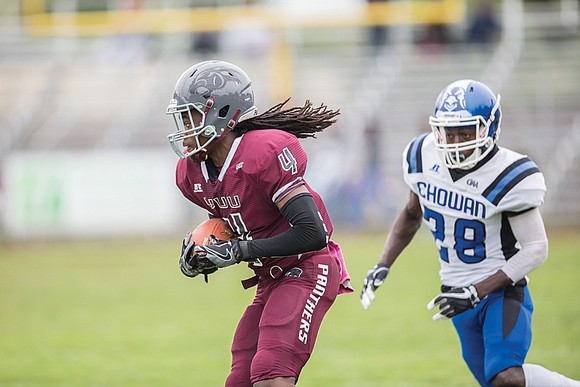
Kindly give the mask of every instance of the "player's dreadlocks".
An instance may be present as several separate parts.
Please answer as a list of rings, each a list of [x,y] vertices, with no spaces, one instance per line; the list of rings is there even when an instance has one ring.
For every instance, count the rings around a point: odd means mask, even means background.
[[[284,110],[280,109],[291,99],[288,99],[272,107],[268,110],[261,114],[243,121],[239,122],[233,130],[237,133],[242,134],[252,130],[273,129],[277,129],[285,131],[294,135],[299,138],[316,137],[315,133],[321,132],[332,124],[336,122],[335,118],[340,114],[340,110],[333,111],[323,104],[318,107],[313,107],[311,101],[307,100],[303,107],[295,107]]]

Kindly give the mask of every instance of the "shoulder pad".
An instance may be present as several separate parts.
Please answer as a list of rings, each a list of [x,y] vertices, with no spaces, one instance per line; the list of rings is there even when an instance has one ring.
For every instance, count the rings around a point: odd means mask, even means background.
[[[425,139],[431,132],[427,132],[416,137],[411,141],[407,147],[406,155],[405,157],[408,166],[407,171],[409,173],[422,173],[422,146]]]

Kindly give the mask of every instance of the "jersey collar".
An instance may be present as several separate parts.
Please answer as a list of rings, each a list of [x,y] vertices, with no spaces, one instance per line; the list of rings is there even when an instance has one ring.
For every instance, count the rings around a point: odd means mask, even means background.
[[[498,146],[494,144],[494,148],[481,160],[477,163],[474,167],[467,170],[455,169],[449,169],[449,172],[452,179],[455,182],[465,176],[479,169],[489,161],[498,151]]]
[[[234,140],[226,158],[223,165],[219,171],[219,176],[218,174],[217,180],[222,181],[225,174],[230,165],[243,137],[243,134]],[[202,173],[206,181],[215,181],[209,177],[213,176],[211,175],[215,176],[215,172],[211,173],[210,169],[215,169],[215,166],[209,166],[210,160],[206,160],[201,163],[201,167]]]

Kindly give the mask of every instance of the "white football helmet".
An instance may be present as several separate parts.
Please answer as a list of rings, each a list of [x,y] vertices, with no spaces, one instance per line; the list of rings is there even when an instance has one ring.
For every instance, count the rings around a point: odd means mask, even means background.
[[[190,157],[195,161],[202,161],[207,157],[207,153],[213,149],[237,123],[256,114],[256,108],[250,79],[243,70],[233,64],[223,61],[213,60],[199,63],[186,70],[178,79],[173,96],[166,111],[167,115],[172,115],[178,130],[167,136],[170,144],[177,155],[182,158]],[[196,147],[190,151],[184,149],[182,143],[184,139],[195,137]],[[195,125],[192,114],[194,110],[200,113],[202,118],[199,125]],[[190,119],[184,123],[183,116],[184,112]],[[200,138],[206,138],[205,142],[200,142]]]
[[[492,150],[499,136],[501,119],[500,95],[495,96],[487,86],[480,82],[466,79],[454,82],[443,89],[437,98],[434,115],[429,118],[429,122],[435,137],[435,142],[441,159],[448,168],[471,169]],[[475,139],[471,141],[450,144],[446,144],[446,131],[466,128],[475,129]],[[462,152],[474,150],[467,158]]]

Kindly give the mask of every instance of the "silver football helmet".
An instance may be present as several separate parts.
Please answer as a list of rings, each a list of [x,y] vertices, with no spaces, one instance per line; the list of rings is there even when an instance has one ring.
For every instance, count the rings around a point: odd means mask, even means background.
[[[225,61],[212,60],[198,63],[186,70],[178,79],[173,96],[165,113],[173,116],[177,128],[176,132],[167,136],[172,148],[179,157],[184,158],[190,157],[195,161],[202,161],[207,157],[207,153],[213,149],[237,123],[256,114],[256,108],[250,79],[245,72],[238,67]],[[195,137],[196,148],[183,149],[182,140]],[[193,111],[199,112],[202,118],[198,125],[194,125]]]
[[[499,136],[501,119],[500,95],[495,96],[491,90],[483,83],[467,79],[457,81],[452,83],[442,90],[438,97],[435,108],[434,115],[429,118],[429,122],[435,137],[436,146],[442,160],[448,168],[470,169],[486,156],[493,148]],[[475,140],[450,144],[446,143],[446,132],[464,128],[475,129]],[[471,154],[466,157],[463,152],[472,150]]]

